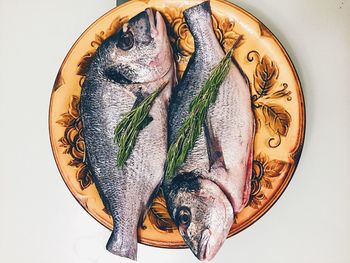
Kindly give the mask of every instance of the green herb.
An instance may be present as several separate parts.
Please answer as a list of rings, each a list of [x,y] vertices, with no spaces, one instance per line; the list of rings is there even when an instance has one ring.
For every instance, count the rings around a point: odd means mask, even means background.
[[[213,69],[199,94],[194,98],[190,105],[190,109],[189,114],[180,128],[175,141],[170,146],[167,155],[166,164],[165,181],[168,182],[171,180],[176,169],[184,163],[187,156],[188,152],[192,150],[198,137],[201,133],[203,124],[207,115],[210,104],[214,103],[216,99],[220,86],[229,72],[232,54],[234,49],[241,39],[241,35],[226,55],[214,69]]]
[[[162,90],[168,84],[166,83],[161,85],[161,87],[152,93],[146,98],[137,106],[127,113],[123,118],[117,125],[114,132],[114,141],[119,147],[116,162],[118,167],[123,167],[125,163],[129,157],[135,145],[137,137],[140,131],[152,121],[152,118],[148,115],[154,101]]]

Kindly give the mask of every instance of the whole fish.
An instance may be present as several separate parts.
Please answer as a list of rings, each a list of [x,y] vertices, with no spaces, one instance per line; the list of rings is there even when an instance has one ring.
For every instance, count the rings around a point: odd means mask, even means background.
[[[94,56],[81,92],[81,113],[83,124],[83,129],[86,145],[86,153],[88,164],[91,168],[94,180],[105,205],[112,217],[114,228],[107,244],[107,249],[114,254],[135,260],[137,256],[137,232],[138,226],[143,220],[150,203],[152,194],[157,188],[161,184],[167,148],[167,109],[172,88],[176,81],[176,74],[171,47],[167,35],[166,27],[163,19],[158,11],[155,16],[151,9],[147,9],[134,17],[117,32],[103,42]],[[147,96],[161,87],[167,84],[154,102],[149,114],[153,120],[141,130],[137,138],[135,146],[124,167],[118,168],[116,162],[118,147],[114,140],[114,129],[123,116]]]
[[[163,184],[169,212],[172,217],[185,241],[195,255],[201,260],[209,260],[214,257],[225,240],[234,221],[234,214],[242,210],[249,200],[252,167],[254,128],[254,118],[252,110],[249,83],[236,62],[231,62],[229,73],[220,87],[216,102],[210,106],[202,132],[198,139],[194,148],[188,155],[186,161],[176,172],[172,180],[165,180]],[[183,11],[185,20],[194,38],[195,50],[186,69],[183,78],[175,89],[169,107],[169,144],[174,141],[179,130],[189,112],[190,103],[198,94],[214,68],[223,58],[225,54],[216,37],[212,27],[210,3],[207,1]]]

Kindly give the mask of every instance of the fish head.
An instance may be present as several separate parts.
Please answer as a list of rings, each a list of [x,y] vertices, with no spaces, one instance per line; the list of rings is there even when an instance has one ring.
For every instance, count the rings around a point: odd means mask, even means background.
[[[173,180],[170,190],[167,204],[172,217],[179,230],[184,240],[199,260],[209,260],[214,257],[226,239],[234,219],[234,213],[231,204],[221,189],[216,184],[209,180],[201,177],[199,173],[195,172],[178,174]]]
[[[141,83],[145,83],[152,82],[159,79],[172,69],[173,63],[173,57],[165,23],[163,17],[158,11],[154,14],[153,10],[148,8],[144,11],[136,15],[123,25],[121,29],[105,40],[99,49],[98,57],[102,60],[101,67],[106,76],[114,81],[122,84]]]

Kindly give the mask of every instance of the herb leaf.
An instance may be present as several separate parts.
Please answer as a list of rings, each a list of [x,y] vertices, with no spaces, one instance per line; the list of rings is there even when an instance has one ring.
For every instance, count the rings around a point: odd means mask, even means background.
[[[163,83],[161,87],[152,93],[146,98],[137,106],[125,115],[122,119],[117,125],[114,132],[114,141],[119,147],[116,160],[117,167],[123,167],[130,155],[135,145],[137,137],[140,131],[149,124],[153,119],[148,115],[153,104],[153,103],[159,94],[168,83]]]
[[[175,170],[184,163],[189,151],[191,151],[195,145],[195,143],[202,130],[202,127],[206,117],[210,104],[214,103],[216,99],[220,86],[229,72],[232,54],[234,49],[242,38],[239,37],[227,54],[213,70],[210,74],[201,91],[192,101],[190,105],[190,110],[189,114],[180,128],[174,142],[170,146],[167,155],[165,177],[165,183],[168,183],[172,180]]]

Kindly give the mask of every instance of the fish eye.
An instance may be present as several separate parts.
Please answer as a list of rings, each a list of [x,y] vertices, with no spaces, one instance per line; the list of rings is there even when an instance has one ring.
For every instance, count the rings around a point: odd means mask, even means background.
[[[120,36],[118,43],[118,47],[125,51],[129,50],[133,47],[134,43],[134,37],[132,33],[133,32],[127,31],[123,33]]]
[[[178,212],[177,217],[177,222],[182,225],[188,225],[190,223],[191,219],[191,213],[189,209],[190,208],[185,207],[181,207]]]

